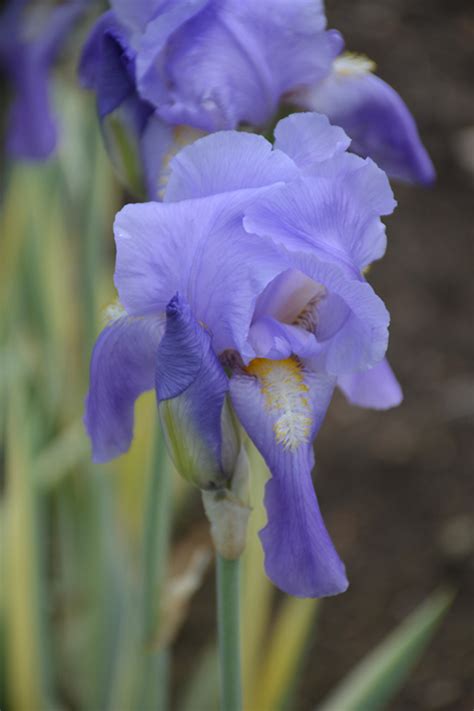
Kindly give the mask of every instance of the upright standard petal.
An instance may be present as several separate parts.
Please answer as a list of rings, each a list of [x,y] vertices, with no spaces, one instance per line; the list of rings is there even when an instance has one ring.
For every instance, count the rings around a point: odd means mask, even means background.
[[[432,183],[435,178],[435,171],[429,156],[420,139],[415,122],[408,108],[396,91],[381,79],[370,72],[370,63],[366,60],[343,55],[335,61],[332,74],[310,90],[301,92],[298,102],[300,106],[326,114],[331,122],[341,126],[352,139],[351,150],[364,157],[369,156],[393,178],[427,185]]]
[[[283,361],[257,359],[248,366],[246,374],[236,375],[230,381],[231,398],[236,412],[245,429],[265,459],[272,476],[266,485],[265,502],[269,521],[260,534],[265,554],[265,568],[268,575],[281,590],[300,597],[320,597],[344,592],[348,584],[344,567],[335,550],[321,516],[311,478],[313,464],[312,441],[322,422],[333,392],[334,379],[304,371],[296,359],[290,358]]]
[[[121,301],[129,312],[137,315],[164,311],[170,299],[177,291],[190,304],[195,318],[209,329],[213,340],[213,349],[219,354],[226,349],[242,350],[246,341],[257,297],[277,274],[285,268],[270,243],[259,240],[245,233],[241,225],[244,206],[257,199],[262,189],[246,190],[203,198],[172,203],[151,203],[127,206],[118,213],[114,226],[117,248],[115,280]]]
[[[223,486],[229,472],[225,472],[222,457],[222,422],[224,401],[228,386],[228,380],[212,348],[210,335],[195,320],[189,307],[180,296],[176,295],[169,303],[166,311],[167,321],[165,334],[158,349],[156,365],[156,387],[160,416],[169,453],[179,473],[202,489],[215,489]]]
[[[326,161],[343,152],[347,149],[351,141],[340,127],[331,125],[326,116],[313,112],[303,112],[290,115],[279,121],[275,128],[275,147],[290,156],[299,167],[304,168]]]
[[[351,403],[358,406],[382,410],[391,408],[399,405],[403,398],[402,390],[387,360],[383,360],[368,371],[340,375],[337,380],[337,384]]]
[[[383,255],[386,247],[385,225],[380,220],[380,214],[387,214],[393,210],[395,203],[386,177],[371,160],[362,164],[359,169],[336,177],[319,177],[305,176],[270,192],[246,210],[244,225],[248,231],[264,236],[269,236],[289,248],[298,249],[310,248],[323,258],[345,266],[350,271],[358,271]]]
[[[246,0],[224,0],[220,2],[195,2],[186,22],[182,19],[193,3],[168,3],[148,26],[138,53],[138,78],[141,94],[157,107],[163,119],[174,124],[184,123],[208,131],[237,127],[242,122],[262,127],[272,116],[283,93],[298,86],[319,80],[327,74],[336,51],[332,35],[325,31],[325,18],[322,2],[310,0],[261,0],[257,3]]]
[[[173,35],[173,44],[177,41],[177,34],[180,28],[184,25],[209,4],[210,0],[166,0],[162,2],[153,0],[149,7],[151,11],[145,24],[139,33],[134,33],[132,40],[137,52],[137,81],[140,94],[156,106],[160,104],[168,94],[169,82],[163,71],[167,56],[171,49],[167,44]],[[115,0],[115,4],[126,4],[130,5],[130,0]],[[123,17],[123,12],[119,16]]]
[[[170,167],[171,173],[164,197],[165,202],[201,197],[246,188],[255,188],[270,185],[280,181],[284,182],[297,178],[298,170],[294,162],[284,152],[273,149],[271,143],[261,136],[248,133],[238,133],[234,131],[222,131],[200,139],[182,150],[171,160]]]
[[[145,318],[136,318],[125,315],[110,323],[100,334],[93,351],[90,369],[90,387],[86,400],[85,425],[92,442],[93,458],[95,462],[104,462],[127,452],[133,437],[133,415],[135,401],[142,392],[154,388],[157,350],[163,331],[163,319],[152,316]]]

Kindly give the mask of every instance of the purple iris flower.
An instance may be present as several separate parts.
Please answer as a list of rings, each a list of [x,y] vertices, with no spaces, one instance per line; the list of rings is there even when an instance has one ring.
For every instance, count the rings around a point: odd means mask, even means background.
[[[111,0],[112,9],[99,19],[84,47],[79,72],[83,85],[96,91],[99,115],[108,147],[115,163],[129,184],[135,182],[141,168],[146,189],[150,198],[161,197],[167,177],[167,165],[171,157],[181,147],[207,132],[236,128],[243,124],[262,129],[270,123],[284,94],[303,85],[310,85],[326,76],[339,47],[338,37],[325,29],[326,22],[322,2],[318,0],[243,0],[132,0]],[[129,143],[127,150],[123,150],[124,141]]]
[[[260,0],[256,2],[249,0],[153,0],[138,3],[133,0],[111,0],[119,21],[129,30],[130,43],[137,53],[136,80],[140,95],[154,105],[161,118],[172,125],[187,124],[206,131],[235,128],[242,123],[258,127],[264,126],[273,117],[283,94],[299,86],[313,83],[327,74],[336,51],[332,32],[325,32],[326,20],[322,0]]]
[[[162,197],[169,159],[179,148],[198,137],[191,129],[208,132],[247,125],[257,130],[268,126],[282,101],[304,109],[326,114],[332,123],[343,127],[352,140],[351,150],[363,157],[370,156],[392,177],[411,182],[430,184],[435,176],[433,165],[421,141],[413,118],[400,96],[387,84],[371,73],[374,64],[364,58],[342,53],[344,42],[338,31],[327,31],[323,3],[319,0],[243,0],[111,0],[112,10],[99,20],[84,50],[80,71],[84,84],[97,91],[100,117],[105,128],[110,113],[116,128],[108,126],[104,133],[120,173],[133,176],[142,173],[150,198]],[[127,136],[134,150],[120,150]]]
[[[85,9],[86,0],[71,0],[46,12],[25,0],[10,0],[0,18],[0,67],[5,73],[14,90],[14,97],[8,120],[6,147],[9,153],[16,158],[31,160],[42,160],[48,158],[56,147],[58,131],[50,96],[49,77],[54,62],[74,23]]]
[[[271,474],[264,497],[269,521],[261,533],[267,574],[283,590],[296,596],[315,597],[340,593],[348,587],[345,571],[322,520],[310,475],[315,461],[312,446],[337,384],[353,403],[383,409],[400,403],[401,390],[384,356],[387,349],[389,314],[362,274],[365,267],[385,254],[386,235],[380,216],[391,213],[395,204],[386,175],[371,161],[346,152],[350,141],[344,132],[319,114],[301,113],[285,118],[276,125],[274,147],[261,136],[235,131],[218,132],[195,142],[174,157],[163,202],[128,205],[117,214],[114,227],[117,250],[115,282],[124,313],[112,320],[99,337],[93,353],[85,420],[96,462],[106,461],[127,451],[133,438],[133,404],[140,393],[155,387],[161,420],[175,465],[202,488],[219,488],[229,481],[235,461],[226,438],[225,417],[229,404],[268,464]]]
[[[324,113],[332,123],[340,125],[352,139],[351,150],[363,157],[369,156],[391,177],[404,181],[429,185],[435,180],[435,171],[430,158],[422,143],[414,120],[408,108],[397,92],[384,81],[372,73],[375,67],[374,63],[364,57],[345,52],[334,61],[330,74],[321,81],[296,91],[291,100],[303,109]],[[342,52],[343,42],[341,37],[340,42]]]

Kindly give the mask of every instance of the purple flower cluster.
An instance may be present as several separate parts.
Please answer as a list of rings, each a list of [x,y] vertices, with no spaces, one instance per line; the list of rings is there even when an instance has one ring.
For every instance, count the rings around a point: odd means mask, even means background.
[[[161,197],[169,157],[177,148],[197,137],[190,129],[207,132],[246,126],[258,131],[267,130],[283,101],[295,110],[312,110],[326,114],[332,123],[340,125],[353,140],[351,150],[364,157],[370,156],[394,178],[427,184],[434,179],[433,166],[420,140],[413,118],[398,94],[380,79],[372,75],[370,62],[342,54],[344,42],[338,31],[327,31],[322,0],[148,0],[111,0],[112,9],[99,19],[84,49],[80,66],[80,75],[84,85],[96,91],[99,114],[111,155],[122,175],[133,176],[129,182],[136,184],[137,166],[141,166],[142,178],[150,199]],[[124,136],[129,140],[125,159],[122,151]]]
[[[353,403],[383,409],[400,403],[401,390],[385,358],[388,339],[389,312],[363,276],[366,266],[383,256],[387,238],[380,216],[390,214],[396,205],[386,176],[372,161],[347,152],[350,140],[341,128],[332,126],[323,115],[302,112],[285,118],[276,125],[274,147],[262,137],[246,132],[222,131],[200,139],[174,156],[162,202],[128,205],[118,213],[114,227],[117,250],[115,281],[123,311],[100,334],[92,358],[86,420],[96,462],[102,462],[126,452],[132,440],[134,402],[141,393],[155,387],[160,414],[172,451],[178,442],[178,467],[187,470],[202,489],[222,486],[231,476],[235,458],[227,442],[225,420],[230,405],[272,472],[264,496],[269,521],[261,533],[267,574],[284,592],[309,597],[335,594],[347,588],[345,571],[322,520],[311,479],[314,458],[312,445],[337,385]]]

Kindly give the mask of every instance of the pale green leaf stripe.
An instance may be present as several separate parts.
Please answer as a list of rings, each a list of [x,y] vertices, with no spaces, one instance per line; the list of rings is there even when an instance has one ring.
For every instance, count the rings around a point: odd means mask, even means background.
[[[318,709],[318,711],[373,711],[383,708],[401,686],[418,660],[451,604],[454,593],[445,589],[440,589],[434,593],[412,613],[379,645],[368,654],[343,681]]]

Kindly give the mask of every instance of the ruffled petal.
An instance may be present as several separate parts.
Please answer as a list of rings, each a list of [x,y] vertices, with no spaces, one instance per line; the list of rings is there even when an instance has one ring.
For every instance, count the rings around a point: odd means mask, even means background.
[[[390,213],[396,205],[386,177],[372,161],[366,161],[356,170],[330,178],[306,176],[269,193],[247,210],[244,220],[245,230],[264,236],[269,236],[291,249],[311,249],[323,258],[346,266],[349,271],[360,270],[383,255],[386,247],[385,225],[380,221],[380,215]]]
[[[399,405],[403,398],[402,390],[387,360],[383,359],[379,364],[367,371],[342,375],[338,377],[337,383],[349,401],[354,405],[381,410],[388,409]]]
[[[211,333],[215,352],[219,353],[228,348],[241,351],[248,333],[257,297],[277,274],[285,268],[270,244],[247,235],[241,226],[243,207],[259,197],[260,189],[255,189],[172,203],[152,203],[126,206],[117,215],[114,227],[117,247],[115,282],[122,302],[129,313],[140,315],[164,311],[169,301],[178,291],[191,306],[194,315]]]
[[[269,522],[260,533],[265,555],[265,570],[273,582],[283,591],[299,597],[320,597],[344,592],[348,585],[344,566],[339,558],[323,522],[311,479],[311,472],[314,462],[311,443],[321,424],[333,392],[334,379],[301,371],[295,360],[286,361],[257,361],[252,375],[237,375],[231,379],[230,388],[233,405],[239,418],[250,437],[264,457],[272,476],[266,485],[265,502]]]
[[[133,438],[133,414],[135,401],[141,393],[154,387],[156,358],[159,342],[163,332],[163,320],[156,317],[138,318],[124,316],[114,321],[103,330],[96,342],[92,356],[90,370],[90,388],[86,400],[85,425],[92,443],[94,462],[104,462],[120,455],[127,451]]]
[[[351,141],[340,127],[331,125],[326,116],[312,112],[305,112],[290,115],[279,121],[275,128],[275,147],[290,156],[299,167],[303,168],[326,161],[347,149]]]
[[[331,122],[341,126],[352,139],[351,150],[362,156],[369,156],[392,177],[410,182],[418,182],[422,184],[431,184],[435,178],[435,171],[429,156],[420,139],[415,122],[408,108],[396,91],[381,79],[366,71],[351,67],[349,59],[343,58],[336,61],[334,70],[332,74],[305,94],[300,101],[300,106],[326,114]]]
[[[223,131],[200,139],[182,150],[173,159],[170,164],[171,173],[164,198],[166,202],[206,196],[246,188],[262,187],[281,181],[285,182],[295,178],[299,173],[292,160],[283,152],[272,149],[272,145],[260,135]]]
[[[221,427],[223,405],[228,386],[228,380],[212,349],[210,336],[195,320],[188,305],[178,294],[170,302],[167,308],[166,331],[158,349],[156,365],[156,387],[160,416],[169,452],[179,473],[202,489],[219,488],[224,484],[226,476],[221,457],[222,436]]]

